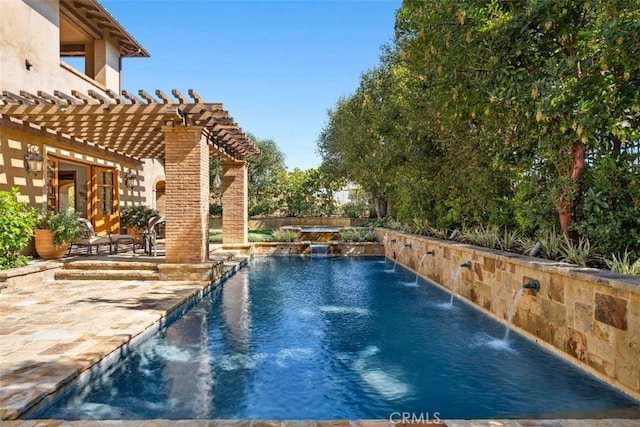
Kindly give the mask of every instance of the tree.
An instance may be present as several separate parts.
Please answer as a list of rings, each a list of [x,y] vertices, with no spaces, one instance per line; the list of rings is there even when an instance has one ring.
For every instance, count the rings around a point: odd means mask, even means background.
[[[285,156],[274,141],[270,139],[259,139],[249,133],[249,137],[253,140],[260,150],[260,155],[248,158],[248,183],[249,215],[269,215],[279,209],[278,201],[280,197],[280,190],[279,177],[285,170]],[[222,193],[221,185],[216,187],[216,177],[222,178],[222,167],[220,158],[214,156],[210,161],[209,181],[211,197],[215,200],[220,200]]]
[[[480,141],[494,142],[486,147],[495,155],[497,167],[509,170],[523,178],[530,174],[554,170],[555,179],[549,180],[545,192],[555,197],[558,220],[565,236],[576,240],[575,223],[582,194],[581,179],[586,166],[586,153],[619,152],[623,144],[639,137],[640,107],[638,92],[640,85],[640,11],[636,0],[604,1],[600,0],[562,1],[531,0],[522,2],[445,0],[437,2],[405,1],[397,17],[397,44],[403,55],[403,63],[424,82],[443,127],[452,127],[461,123],[474,123]]]
[[[279,207],[277,203],[280,193],[279,177],[285,169],[285,156],[274,141],[271,139],[260,139],[250,136],[253,139],[260,150],[260,156],[251,157],[248,161],[248,175],[249,215],[266,215],[273,214]]]

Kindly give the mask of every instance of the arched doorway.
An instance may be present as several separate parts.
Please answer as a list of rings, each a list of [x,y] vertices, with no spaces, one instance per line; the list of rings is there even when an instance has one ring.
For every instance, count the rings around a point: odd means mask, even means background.
[[[155,203],[156,209],[160,214],[164,216],[166,211],[165,206],[166,208],[165,195],[165,181],[160,179],[155,185],[154,191],[155,193]]]

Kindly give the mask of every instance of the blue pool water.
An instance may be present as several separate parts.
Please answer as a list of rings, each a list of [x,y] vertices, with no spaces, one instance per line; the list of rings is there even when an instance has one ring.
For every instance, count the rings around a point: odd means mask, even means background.
[[[255,260],[175,321],[134,350],[129,358],[92,383],[71,392],[35,418],[94,419],[189,419],[193,418],[328,419],[391,419],[404,412],[423,419],[482,418],[557,418],[638,417],[638,404],[513,332],[505,344],[503,325],[457,300],[449,307],[449,294],[421,279],[416,287],[415,274],[383,259],[276,257]]]

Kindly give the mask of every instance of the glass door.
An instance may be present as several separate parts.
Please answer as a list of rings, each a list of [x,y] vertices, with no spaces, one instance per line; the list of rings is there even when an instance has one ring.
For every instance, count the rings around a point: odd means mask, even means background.
[[[119,233],[119,220],[117,190],[117,170],[110,168],[106,168],[94,166],[92,169],[92,206],[93,222],[96,233],[104,232],[111,233]]]

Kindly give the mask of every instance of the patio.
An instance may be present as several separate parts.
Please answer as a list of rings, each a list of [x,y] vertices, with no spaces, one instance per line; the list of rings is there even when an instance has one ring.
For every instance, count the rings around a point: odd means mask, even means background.
[[[1,304],[0,309],[0,420],[15,419],[35,404],[43,400],[77,377],[89,375],[89,369],[97,365],[102,368],[117,361],[129,345],[158,329],[168,314],[204,292],[211,286],[217,286],[221,278],[240,268],[247,261],[243,256],[231,261],[222,256],[214,257],[225,264],[213,282],[200,280],[153,280],[143,279],[105,280],[100,277],[100,272],[109,272],[119,265],[118,272],[136,271],[125,268],[127,264],[138,266],[142,264],[162,265],[164,257],[152,257],[128,252],[117,256],[99,255],[67,258],[66,262],[83,262],[89,278],[70,280],[56,278],[23,280],[0,289]],[[61,274],[60,263],[45,262],[30,266],[35,272],[49,268]]]

